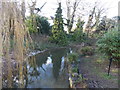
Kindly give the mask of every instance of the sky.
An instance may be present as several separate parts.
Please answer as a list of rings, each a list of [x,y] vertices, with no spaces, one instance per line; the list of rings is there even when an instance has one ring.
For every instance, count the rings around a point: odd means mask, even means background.
[[[83,7],[86,9],[81,13],[86,12],[88,13],[84,13],[85,17],[84,15],[83,19],[84,20],[86,21],[88,19],[89,13],[89,12],[91,8],[87,7],[92,5],[96,2],[98,2],[98,6],[103,7],[101,8],[105,8],[105,13],[102,15],[106,16],[105,15],[109,18],[111,18],[118,15],[118,4],[119,0],[81,0],[79,7]],[[50,19],[51,19],[50,16],[55,16],[56,9],[58,8],[58,1],[61,1],[62,5],[63,14],[63,18],[67,17],[66,16],[66,0],[36,0],[37,2],[37,3],[36,7],[40,7],[46,2],[47,2],[43,8],[42,9],[40,13],[39,13],[40,15],[48,17]],[[31,0],[27,0],[26,1],[26,5],[29,5],[27,4],[30,3]],[[51,20],[48,21],[51,23],[53,23],[53,21]],[[29,11],[28,10],[27,11],[26,15],[30,14],[28,13]],[[27,7],[27,9],[30,9],[28,7],[28,6]],[[82,10],[81,11],[79,10],[78,12],[81,12]],[[70,1],[74,1],[76,0],[72,0]],[[35,0],[32,0],[33,1]]]
[[[37,4],[36,7],[40,7],[45,3],[43,2],[47,2],[45,6],[43,8],[41,14],[42,15],[49,17],[50,16],[54,16],[56,10],[58,6],[57,2],[60,1],[62,2],[63,16],[66,12],[65,9],[66,5],[65,7],[66,3],[65,1],[67,0],[37,0]],[[88,4],[89,6],[91,2],[91,4],[92,4],[97,1],[100,2],[101,6],[105,7],[103,8],[108,8],[107,13],[106,11],[107,16],[111,18],[111,17],[119,15],[118,14],[118,4],[119,0],[82,0],[82,3],[80,3],[80,6],[83,2]],[[27,3],[30,1],[32,0],[27,0]],[[70,0],[73,1],[75,0]]]

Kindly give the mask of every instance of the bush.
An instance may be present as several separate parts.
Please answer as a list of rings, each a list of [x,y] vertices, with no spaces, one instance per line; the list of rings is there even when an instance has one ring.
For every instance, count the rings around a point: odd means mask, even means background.
[[[78,67],[73,67],[72,69],[72,73],[77,73],[78,71]]]
[[[47,18],[42,16],[41,18],[41,16],[37,16],[36,19],[38,30],[39,33],[49,35],[50,33],[50,28],[51,30],[50,24],[51,23],[49,23]]]
[[[84,41],[86,37],[85,33],[82,32],[78,30],[76,30],[71,37],[71,40],[74,41],[79,42],[83,42]]]
[[[83,42],[85,40],[85,36],[86,36],[84,32],[83,34],[83,26],[85,22],[83,21],[79,18],[76,25],[77,26],[74,31],[71,38],[72,41],[81,42]]]
[[[82,55],[93,55],[94,51],[94,49],[93,48],[89,46],[86,46],[82,48],[81,51]]]
[[[78,56],[78,54],[76,53],[71,53],[69,54],[68,55],[68,59],[70,63],[72,63],[77,62]]]
[[[71,41],[80,42],[84,42],[86,40],[87,36],[83,31],[82,29],[78,28],[76,28],[74,32],[70,33],[72,35],[69,35]]]
[[[108,31],[102,38],[97,41],[97,43],[96,43],[98,47],[97,46],[97,50],[101,53],[102,53],[109,58],[113,58],[115,60],[120,61],[120,31],[116,30],[118,29],[115,29]]]
[[[50,34],[50,30],[51,28],[50,23],[49,23],[47,18],[42,16],[36,15],[31,16],[27,17],[26,22],[27,27],[30,33],[37,33],[49,35]]]
[[[68,41],[67,43],[67,37],[64,31],[59,30],[56,30],[52,31],[52,36],[50,37],[50,41],[57,44],[62,45],[62,46],[67,45]]]
[[[35,17],[36,19],[36,15],[32,15],[34,16],[29,16],[27,17],[25,23],[26,21],[26,25],[27,27],[29,32],[32,33],[37,33],[38,32],[36,22]]]

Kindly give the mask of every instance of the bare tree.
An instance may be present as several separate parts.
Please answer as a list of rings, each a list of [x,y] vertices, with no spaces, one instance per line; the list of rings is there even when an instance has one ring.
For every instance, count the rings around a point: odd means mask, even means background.
[[[46,2],[39,8],[35,8],[36,11],[37,9],[37,13],[40,12],[41,12],[41,10],[45,5],[47,2]]]
[[[67,9],[67,24],[68,32],[70,33],[74,23],[75,14],[78,6],[81,0],[75,0],[74,4],[73,2],[73,8],[71,5],[71,1],[69,0],[66,1]],[[74,10],[71,10],[71,6],[72,8]],[[72,12],[71,13],[71,11],[72,11]]]
[[[89,15],[87,24],[86,25],[85,30],[87,34],[87,35],[93,31],[94,29],[94,32],[97,28],[100,22],[100,19],[103,13],[104,14],[105,13],[107,9],[106,9],[102,6],[98,4],[100,3],[96,2],[95,3],[92,10]],[[94,20],[93,21],[93,19],[94,19]]]
[[[87,24],[85,30],[87,32],[87,36],[92,28],[91,25],[92,24],[93,16],[95,12],[96,7],[95,5],[92,11],[89,16]]]
[[[21,12],[23,17],[23,22],[25,19],[25,14],[26,10],[25,5],[25,0],[22,0],[21,8]]]
[[[21,13],[20,6],[16,3],[18,2],[11,2],[11,0],[8,0],[4,2],[4,0],[0,0],[3,1],[0,3],[1,5],[0,12],[0,53],[2,53],[2,61],[3,59],[5,63],[3,69],[2,67],[4,74],[3,74],[5,78],[3,78],[3,80],[7,80],[7,84],[6,82],[7,88],[12,88],[13,86],[13,78],[14,74],[12,73],[16,73],[16,75],[18,78],[18,86],[19,88],[23,88],[25,83],[24,81],[23,68],[23,63],[26,57],[27,52],[24,51],[28,49],[26,47],[28,45],[26,41],[27,41],[27,37],[26,36],[28,33],[26,27],[24,27],[25,23],[24,24],[23,18],[22,11]],[[14,43],[13,44],[13,47],[11,47],[11,39]],[[12,55],[9,54],[12,52]],[[14,65],[13,60],[15,63]],[[26,46],[24,44],[26,43]],[[15,65],[16,67],[13,66]],[[14,57],[14,60],[13,59]]]
[[[36,0],[34,1],[31,0],[32,4],[31,5],[28,3],[30,10],[30,15],[32,16],[34,13],[35,8],[36,4]]]
[[[104,14],[105,13],[107,9],[106,9],[102,6],[98,7],[96,7],[95,16],[95,22],[92,27],[92,30],[94,28],[96,30],[100,22],[100,19],[103,13]],[[100,5],[95,5],[98,6]]]
[[[2,31],[2,29],[1,31],[2,27],[1,23],[2,25],[2,20],[0,20],[0,54],[1,52],[0,57],[0,89],[2,89],[2,48],[3,50],[2,41],[2,33],[1,35]],[[1,11],[2,7],[1,8],[2,4],[1,6],[2,2],[0,0],[0,13],[2,13],[2,9]],[[2,16],[0,14],[0,19],[2,19]]]
[[[118,30],[120,30],[120,1],[118,4]]]

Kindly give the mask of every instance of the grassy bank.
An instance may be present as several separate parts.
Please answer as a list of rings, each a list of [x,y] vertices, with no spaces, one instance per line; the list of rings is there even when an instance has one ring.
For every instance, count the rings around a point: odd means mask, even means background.
[[[83,75],[86,79],[86,82],[89,88],[118,88],[118,69],[120,68],[116,68],[116,67],[117,66],[112,63],[110,74],[109,77],[107,73],[108,71],[109,60],[106,60],[102,58],[101,59],[99,54],[95,54],[91,56],[87,56],[81,57],[81,60],[79,64],[79,69]]]
[[[33,34],[32,36],[31,34],[31,37],[33,41],[31,45],[29,46],[34,46],[34,50],[38,50],[42,51],[43,50],[55,48],[66,47],[71,47],[76,46],[74,47],[81,45],[82,42],[70,41],[69,39],[67,45],[61,45],[54,43],[53,44],[50,40],[50,36],[42,35],[37,34]],[[86,40],[86,42],[87,42],[87,41]]]
[[[55,48],[59,47],[60,47],[60,46],[54,43],[51,43],[49,40],[49,36],[36,34],[32,34],[34,35],[31,35],[32,41],[33,39],[32,45],[29,46],[34,46],[34,50],[40,50],[40,51],[53,48],[57,47]]]

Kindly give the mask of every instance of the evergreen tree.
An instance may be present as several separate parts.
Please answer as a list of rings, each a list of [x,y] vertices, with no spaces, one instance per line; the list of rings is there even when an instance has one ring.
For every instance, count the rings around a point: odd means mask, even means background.
[[[56,12],[55,17],[53,28],[53,30],[60,30],[64,31],[63,22],[62,14],[61,3],[59,3],[59,7],[58,7]]]
[[[59,3],[59,7],[58,7],[55,15],[54,24],[52,28],[52,32],[51,41],[57,44],[64,45],[68,44],[67,43],[67,37],[65,31],[64,32],[63,21],[62,14],[61,3]]]
[[[85,22],[83,20],[82,22],[80,18],[79,18],[76,25],[77,26],[73,34],[72,39],[73,41],[77,41],[80,42],[84,41],[85,37],[85,34],[83,32],[83,26]]]

